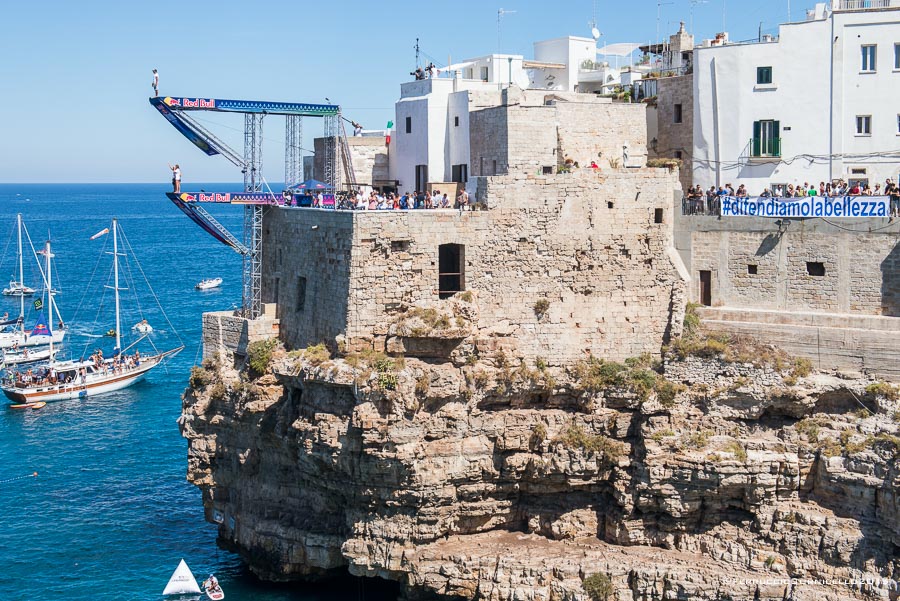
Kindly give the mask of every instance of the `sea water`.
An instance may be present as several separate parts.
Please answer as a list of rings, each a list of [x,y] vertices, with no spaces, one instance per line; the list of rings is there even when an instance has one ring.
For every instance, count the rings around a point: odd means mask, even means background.
[[[166,366],[154,369],[143,382],[119,391],[85,399],[49,403],[40,410],[13,410],[3,398],[0,420],[0,600],[162,600],[161,591],[183,557],[199,581],[214,571],[229,600],[287,601],[338,600],[369,601],[394,598],[394,590],[369,581],[346,577],[319,584],[264,584],[246,570],[236,555],[217,549],[215,526],[204,521],[200,490],[186,481],[187,446],[176,425],[191,366],[198,362],[202,312],[231,309],[241,303],[241,257],[197,227],[164,196],[167,185],[5,185],[0,188],[0,283],[8,275],[18,277],[15,230],[16,213],[21,213],[35,248],[52,239],[55,299],[70,330],[63,351],[76,359],[103,347],[108,355],[115,342],[104,335],[114,325],[111,261],[109,235],[90,240],[116,217],[124,233],[119,253],[134,254],[153,290],[147,287],[130,255],[120,273],[123,321],[121,331],[131,339],[130,327],[143,316],[155,329],[150,339],[162,350],[184,343],[185,349]],[[240,237],[243,207],[214,206],[206,208],[225,226]],[[29,244],[25,244],[26,284],[39,289],[41,280]],[[19,299],[1,297],[0,314],[19,315]],[[222,287],[212,291],[195,291],[197,281],[222,276]],[[33,303],[36,297],[26,299],[26,325],[37,315]],[[240,185],[196,185],[207,190],[240,190]]]

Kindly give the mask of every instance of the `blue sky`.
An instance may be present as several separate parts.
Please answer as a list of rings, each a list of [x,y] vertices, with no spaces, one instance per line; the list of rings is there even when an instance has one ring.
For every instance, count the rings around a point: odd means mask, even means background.
[[[159,68],[161,95],[320,102],[327,96],[344,107],[344,114],[368,127],[381,128],[391,119],[400,84],[415,66],[414,44],[418,36],[423,52],[440,64],[496,51],[498,8],[517,12],[502,17],[502,50],[531,57],[533,41],[568,35],[589,35],[589,24],[596,5],[598,27],[604,34],[599,43],[655,41],[658,9],[661,34],[674,33],[680,20],[690,23],[691,0],[612,2],[608,0],[566,0],[553,2],[532,0],[437,0],[368,2],[355,0],[310,1],[204,2],[69,1],[5,2],[0,47],[0,108],[3,112],[0,143],[0,183],[129,182],[165,181],[170,177],[167,162],[180,162],[186,181],[238,181],[241,175],[221,157],[207,157],[178,134],[149,104],[151,68]],[[724,1],[725,23],[733,40],[755,38],[761,20],[767,30],[788,19],[788,0],[711,0],[694,4],[694,31],[699,40],[722,30]],[[269,117],[265,124],[264,174],[272,183],[283,179],[283,119]],[[198,115],[213,131],[240,150],[242,122],[238,116],[207,113]],[[304,126],[307,148],[313,135],[321,135],[322,122],[306,118]],[[797,21],[813,3],[792,0],[792,18]]]

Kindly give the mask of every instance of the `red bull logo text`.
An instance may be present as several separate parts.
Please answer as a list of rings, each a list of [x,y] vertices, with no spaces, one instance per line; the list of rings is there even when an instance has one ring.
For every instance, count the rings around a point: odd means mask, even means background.
[[[194,99],[188,98],[180,98],[166,97],[163,101],[167,106],[176,107],[180,107],[184,109],[216,109],[216,99],[206,99],[198,98]]]

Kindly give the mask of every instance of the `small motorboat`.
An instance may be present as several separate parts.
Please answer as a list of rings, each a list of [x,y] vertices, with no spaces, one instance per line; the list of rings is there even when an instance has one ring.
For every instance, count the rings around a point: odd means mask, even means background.
[[[225,597],[224,592],[214,575],[211,574],[209,578],[203,582],[202,586],[207,596],[214,601],[222,601]]]
[[[9,365],[24,364],[51,360],[55,356],[59,349],[54,349],[51,354],[50,348],[31,349],[26,347],[21,350],[7,349],[2,353],[2,365]]]
[[[132,329],[140,333],[144,334],[148,334],[152,332],[153,328],[145,318],[132,327]]]
[[[31,296],[35,294],[36,290],[15,280],[10,280],[8,287],[2,290],[2,294],[8,296]]]
[[[215,278],[205,279],[199,282],[195,287],[196,289],[201,290],[208,290],[218,288],[222,283],[222,278],[218,277]]]

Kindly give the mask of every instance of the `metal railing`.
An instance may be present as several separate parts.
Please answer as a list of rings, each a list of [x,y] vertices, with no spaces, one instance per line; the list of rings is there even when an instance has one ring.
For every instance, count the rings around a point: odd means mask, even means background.
[[[764,158],[773,157],[777,158],[781,156],[781,138],[752,138],[749,145],[751,158]]]
[[[833,0],[833,10],[871,10],[889,8],[900,8],[900,0]]]

